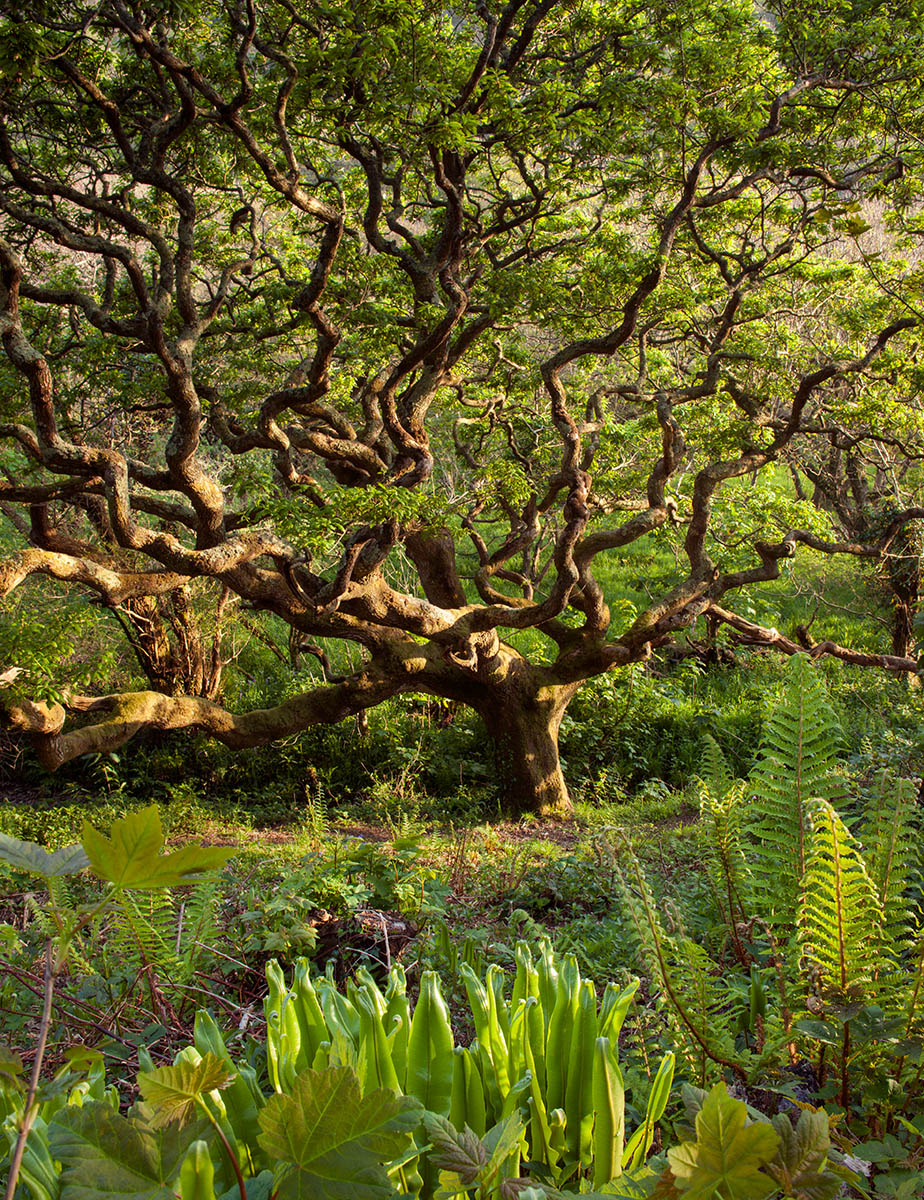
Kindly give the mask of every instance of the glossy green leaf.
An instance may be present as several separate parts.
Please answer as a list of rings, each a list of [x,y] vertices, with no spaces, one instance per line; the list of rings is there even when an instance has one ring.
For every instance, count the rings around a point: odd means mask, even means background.
[[[427,1110],[447,1117],[451,1101],[453,1036],[447,1008],[435,972],[426,971],[422,974],[420,993],[411,1021],[407,1053],[407,1074],[406,1089],[409,1095],[416,1097]]]
[[[215,1200],[214,1181],[214,1168],[208,1144],[201,1139],[193,1143],[187,1156],[182,1165],[178,1181],[180,1192],[179,1200]]]

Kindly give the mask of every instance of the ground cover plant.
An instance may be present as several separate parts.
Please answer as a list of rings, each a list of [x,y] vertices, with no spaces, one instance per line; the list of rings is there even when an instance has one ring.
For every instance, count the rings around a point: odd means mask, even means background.
[[[423,1197],[458,1195],[555,1197],[581,1178],[610,1195],[645,1196],[655,1187],[712,1194],[723,1186],[769,1196],[782,1182],[791,1196],[825,1195],[855,1177],[831,1146],[825,1113],[803,1113],[794,1132],[788,1118],[755,1119],[721,1087],[683,1097],[696,1132],[657,1160],[645,1163],[670,1094],[675,1055],[668,1051],[649,1080],[640,1127],[626,1137],[626,1079],[619,1063],[619,1036],[639,984],[606,988],[599,1003],[593,982],[581,978],[574,958],[559,959],[545,940],[535,958],[525,941],[515,947],[517,969],[509,999],[502,969],[492,965],[482,980],[467,964],[461,964],[477,1036],[469,1048],[457,1047],[436,973],[424,972],[412,1007],[403,968],[391,967],[383,991],[364,968],[341,994],[330,977],[312,984],[307,959],[298,960],[290,986],[274,961],[267,966],[265,1095],[253,1067],[234,1064],[216,1021],[201,1011],[195,1019],[194,1042],[165,1066],[155,1067],[147,1050],[139,1051],[138,1102],[123,1116],[117,1089],[106,1087],[101,1055],[90,1050],[76,1056],[52,1081],[41,1078],[55,985],[80,935],[108,909],[123,911],[127,895],[173,887],[220,864],[230,851],[188,846],[166,853],[155,809],[117,821],[108,839],[86,824],[80,844],[49,853],[32,843],[4,836],[0,848],[5,863],[39,877],[48,885],[44,1007],[29,1086],[20,1084],[21,1061],[5,1051],[0,1095],[10,1147],[7,1197],[21,1186],[37,1199],[96,1194],[197,1197],[225,1195]],[[104,899],[95,905],[71,908],[53,883],[88,868],[105,884]]]
[[[765,710],[764,739],[747,786],[735,781],[708,735],[701,742],[700,780],[645,822],[651,795],[601,806],[584,830],[486,824],[400,837],[367,825],[364,839],[346,835],[320,807],[307,808],[285,847],[245,844],[220,876],[170,896],[159,888],[155,920],[141,928],[139,907],[122,908],[96,940],[77,937],[50,1027],[50,1078],[36,1110],[37,1139],[22,1195],[76,1195],[116,1144],[139,1137],[148,1149],[129,1166],[165,1196],[238,1194],[235,1163],[247,1193],[320,1187],[317,1164],[281,1153],[287,1121],[310,1121],[305,1106],[333,1091],[349,1112],[368,1113],[373,1096],[390,1130],[376,1156],[338,1157],[337,1179],[367,1169],[363,1184],[426,1197],[440,1188],[489,1197],[514,1179],[548,1196],[584,1185],[630,1196],[654,1187],[709,1196],[835,1195],[846,1179],[879,1195],[916,1196],[920,1155],[920,956],[914,931],[918,888],[911,852],[915,807],[909,785],[880,779],[872,756],[857,777],[839,769],[837,731],[817,668],[798,658]],[[40,895],[31,893],[32,920],[3,951],[13,977],[4,983],[5,1040],[16,1046],[6,1065],[6,1135],[11,1145],[28,1104],[17,1059],[32,1058],[38,1012],[23,1006],[21,986],[45,938]],[[197,929],[196,905],[210,914],[187,987],[177,961],[185,947],[180,922]],[[763,791],[752,821],[773,820],[778,839],[749,842],[740,798]],[[844,865],[843,896],[852,901],[840,925],[828,913],[835,851]],[[107,940],[123,962],[139,947],[130,979],[109,976],[109,996],[85,990],[113,968]],[[100,896],[79,875],[70,880],[74,912],[99,910]],[[805,817],[808,871],[801,892],[789,865]],[[178,1128],[152,1114],[146,1089],[176,1115],[182,1100],[191,1116]],[[274,1095],[285,1098],[274,1135],[258,1115]],[[429,1064],[421,1076],[408,1067],[412,1029],[417,1061]],[[150,812],[123,818],[118,831],[153,819]],[[233,1115],[232,1088],[249,1116]],[[848,979],[834,977],[844,948]],[[65,1053],[76,1040],[97,1050]],[[804,810],[792,784],[804,781]]]

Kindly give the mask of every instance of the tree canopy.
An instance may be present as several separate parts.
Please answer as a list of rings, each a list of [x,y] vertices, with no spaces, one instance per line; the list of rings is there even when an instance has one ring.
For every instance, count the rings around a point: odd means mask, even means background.
[[[117,746],[142,728],[200,728],[232,746],[249,746],[361,711],[403,691],[445,697],[475,708],[508,753],[516,802],[543,810],[567,807],[556,736],[567,703],[584,680],[645,656],[703,615],[749,626],[725,605],[735,591],[774,577],[800,544],[883,556],[921,511],[912,503],[923,423],[917,362],[924,14],[919,3],[795,2],[468,0],[443,8],[414,0],[176,0],[162,4],[37,0],[0,29],[0,334],[3,342],[0,506],[26,545],[0,560],[0,596],[36,573],[83,587],[123,614],[208,578],[249,609],[274,613],[301,639],[340,639],[362,648],[360,667],[269,709],[231,714],[201,673],[174,689],[10,703],[11,720],[32,734],[46,766]],[[610,613],[597,569],[607,553],[674,531],[683,553],[676,581],[636,614]],[[906,463],[886,521],[851,529],[834,499],[839,471],[869,477],[884,446]],[[795,473],[795,493],[768,502],[744,484],[784,467]],[[898,672],[915,668],[905,641],[896,654],[864,656]],[[820,509],[808,503],[802,478],[832,498]]]

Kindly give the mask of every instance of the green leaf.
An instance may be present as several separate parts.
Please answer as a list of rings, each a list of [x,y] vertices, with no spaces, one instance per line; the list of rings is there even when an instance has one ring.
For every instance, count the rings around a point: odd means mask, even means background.
[[[0,1086],[16,1086],[23,1071],[23,1064],[21,1058],[8,1045],[0,1043]]]
[[[379,1200],[396,1194],[386,1174],[385,1164],[397,1157],[408,1145],[410,1131],[419,1123],[423,1107],[410,1097],[399,1097],[389,1090],[375,1090],[361,1097],[357,1075],[349,1067],[333,1067],[323,1071],[305,1070],[297,1076],[290,1094],[271,1096],[260,1113],[260,1144],[270,1157],[280,1163],[277,1174],[279,1200]]]
[[[90,861],[80,844],[66,847],[50,853],[36,843],[19,839],[0,832],[0,860],[7,863],[15,868],[46,877],[53,877],[79,873],[90,865]]]
[[[255,1177],[246,1181],[247,1200],[271,1200],[273,1193],[273,1176],[271,1171],[265,1170]],[[239,1200],[240,1192],[236,1182],[233,1186],[219,1196],[217,1200]]]
[[[184,884],[202,873],[218,868],[237,852],[234,848],[190,845],[166,854],[161,854],[165,842],[158,808],[152,805],[113,822],[110,837],[105,836],[84,820],[82,844],[94,872],[101,878],[119,887],[148,890]]]
[[[827,1045],[840,1045],[842,1034],[833,1023],[811,1018],[797,1020],[794,1024],[794,1028],[814,1040]]]
[[[489,1154],[488,1169],[498,1169],[514,1151],[519,1143],[523,1133],[524,1127],[519,1111],[515,1110],[510,1115],[499,1122],[485,1134],[484,1145]]]
[[[167,1185],[179,1170],[189,1144],[210,1132],[206,1121],[189,1125],[181,1138],[174,1136],[157,1137],[149,1126],[116,1113],[108,1103],[90,1102],[80,1107],[68,1106],[57,1113],[49,1126],[49,1139],[53,1156],[62,1163],[60,1200],[155,1200],[174,1200],[174,1191]]]
[[[722,1200],[760,1200],[774,1190],[773,1181],[759,1169],[774,1156],[779,1144],[779,1136],[772,1126],[763,1122],[747,1125],[747,1109],[745,1103],[732,1099],[723,1084],[717,1084],[708,1095],[696,1119],[697,1142],[685,1142],[667,1152],[678,1190],[684,1194],[686,1200],[710,1200],[719,1189]]]
[[[431,1146],[430,1160],[437,1169],[455,1173],[465,1186],[471,1186],[488,1160],[488,1153],[483,1143],[467,1125],[460,1133],[446,1118],[425,1111],[423,1120]]]
[[[182,1127],[195,1113],[197,1099],[210,1091],[226,1087],[234,1080],[234,1075],[220,1058],[209,1051],[196,1064],[186,1061],[181,1061],[172,1066],[164,1066],[153,1071],[139,1074],[138,1081],[142,1096],[155,1112],[151,1124],[153,1128],[159,1128],[176,1120]]]
[[[801,1200],[830,1200],[840,1192],[841,1180],[833,1172],[826,1170],[830,1141],[828,1116],[824,1111],[812,1112],[803,1109],[795,1128],[786,1114],[779,1114],[772,1119],[772,1124],[780,1139],[777,1155],[764,1169],[783,1189],[786,1196]]]

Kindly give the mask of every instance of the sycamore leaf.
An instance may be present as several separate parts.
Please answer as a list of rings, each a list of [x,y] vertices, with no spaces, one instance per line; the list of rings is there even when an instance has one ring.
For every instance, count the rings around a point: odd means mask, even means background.
[[[196,1064],[186,1061],[139,1074],[138,1081],[141,1093],[145,1101],[155,1111],[151,1123],[152,1128],[159,1128],[176,1121],[181,1127],[195,1115],[197,1098],[213,1090],[227,1087],[236,1076],[219,1057],[208,1051]]]
[[[780,1143],[776,1157],[765,1166],[765,1170],[783,1189],[786,1196],[801,1200],[830,1200],[840,1192],[841,1180],[834,1173],[826,1169],[830,1143],[828,1115],[823,1111],[811,1112],[803,1109],[795,1128],[786,1114],[779,1114],[772,1119],[772,1125],[779,1135]]]
[[[49,1125],[49,1139],[53,1156],[62,1164],[60,1200],[98,1200],[103,1195],[109,1200],[174,1200],[174,1192],[169,1183],[177,1173],[192,1141],[207,1135],[209,1129],[207,1121],[197,1122],[187,1128],[181,1140],[176,1135],[158,1139],[150,1127],[122,1116],[107,1103],[89,1102],[81,1106],[67,1106],[58,1112]]]
[[[724,1200],[760,1200],[774,1190],[773,1180],[759,1169],[775,1155],[780,1137],[770,1124],[762,1122],[746,1125],[747,1111],[745,1103],[732,1099],[723,1084],[718,1084],[709,1093],[696,1117],[697,1142],[685,1142],[667,1152],[678,1189],[686,1200],[710,1200],[716,1193]]]
[[[277,1164],[278,1200],[382,1200],[396,1195],[383,1165],[398,1157],[408,1145],[410,1132],[420,1121],[422,1106],[415,1100],[381,1088],[361,1095],[357,1075],[348,1067],[332,1067],[322,1071],[307,1069],[298,1074],[290,1093],[271,1096],[259,1115],[261,1146]]]
[[[84,820],[82,843],[94,872],[101,878],[119,887],[147,890],[180,885],[201,874],[221,866],[237,852],[234,848],[190,845],[169,853],[161,854],[165,841],[158,809],[153,805],[113,822],[110,836],[106,837]]]
[[[0,860],[20,870],[46,877],[53,877],[79,873],[91,864],[81,845],[68,846],[50,853],[36,843],[19,839],[0,832]]]

